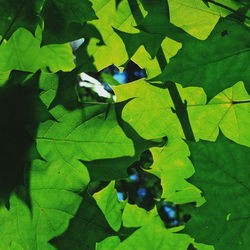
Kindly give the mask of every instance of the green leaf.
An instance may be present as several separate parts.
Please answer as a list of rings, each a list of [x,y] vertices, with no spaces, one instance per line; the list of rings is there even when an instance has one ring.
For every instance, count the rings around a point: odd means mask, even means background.
[[[83,33],[84,23],[91,20],[96,19],[95,11],[92,9],[91,2],[87,0],[66,0],[62,1],[58,0],[52,0],[50,1],[46,0],[40,15],[44,18],[44,34],[43,43],[47,44],[50,43],[63,43],[75,40],[81,38]]]
[[[250,98],[249,94],[245,90],[243,82],[238,82],[232,87],[226,89],[217,95],[206,105],[202,105],[202,104],[195,106],[190,105],[188,108],[189,115],[194,132],[199,138],[206,140],[210,140],[214,141],[217,137],[220,129],[226,137],[238,143],[243,145],[250,146],[250,136],[248,128],[250,124],[249,107],[250,109]]]
[[[172,233],[171,231],[166,229],[163,224],[159,217],[156,217],[139,229],[135,231],[132,235],[120,243],[114,250],[137,249],[153,249],[158,250],[187,249],[190,244],[194,241],[192,238],[187,235],[183,234]],[[209,250],[214,248],[210,247]]]
[[[170,16],[170,22],[177,26],[181,28],[191,35],[199,39],[203,40],[207,39],[207,38],[219,20],[220,16],[224,17],[232,13],[232,12],[227,9],[214,4],[208,1],[208,6],[201,0],[195,1],[185,0],[181,1],[177,0],[168,0]],[[228,7],[232,7],[235,11],[241,6],[240,3],[235,2],[228,0],[230,1],[221,1]]]
[[[114,187],[114,182],[113,180],[110,184],[100,191],[94,194],[93,196],[97,203],[97,204],[102,211],[105,216],[105,217],[109,224],[115,231],[119,231],[122,221],[122,211],[125,205],[125,202],[122,202],[118,201],[117,192],[115,188]]]
[[[250,227],[249,218],[250,201],[249,196],[249,176],[250,148],[236,144],[220,134],[216,142],[214,143],[202,141],[198,143],[189,143],[191,154],[191,159],[196,169],[196,174],[189,180],[194,184],[201,188],[207,201],[204,205],[197,209],[192,213],[192,217],[185,230],[187,232],[194,236],[197,240],[207,244],[214,244],[216,249],[247,249],[250,243],[249,240]]]
[[[141,154],[148,149],[153,146],[158,146],[165,142],[165,138],[155,138],[152,140],[146,140],[140,137],[136,132],[129,124],[122,120],[121,113],[126,102],[122,103],[116,104],[116,111],[117,119],[123,131],[127,137],[127,139],[131,139],[134,147],[134,152],[133,156],[128,156],[124,155],[120,157],[105,159],[101,159],[89,161],[82,161],[83,163],[88,169],[91,179],[92,180],[107,181],[124,178],[128,177],[127,167],[140,160]]]
[[[155,206],[151,211],[146,211],[146,210],[135,205],[134,205],[127,203],[124,209],[122,216],[123,226],[128,227],[140,227],[148,223],[154,217],[158,215],[156,208]]]
[[[216,26],[209,38],[204,41],[200,41],[191,37],[185,38],[182,49],[179,52],[170,62],[165,68],[162,74],[152,80],[158,80],[165,81],[169,80],[180,83],[184,86],[202,86],[209,98],[211,98],[226,88],[241,80],[245,82],[248,90],[250,90],[249,85],[249,66],[248,62],[250,57],[249,49],[248,34],[249,30],[243,25],[230,20],[223,18]]]
[[[114,32],[113,28],[117,29],[123,32],[130,33],[138,33],[138,30],[134,27],[136,23],[129,5],[127,0],[123,1],[117,6],[115,0],[110,0],[96,1],[92,0],[94,10],[98,18],[97,20],[94,20],[88,23],[93,25],[100,33],[104,44],[100,43],[100,39],[95,38],[91,38],[87,46],[87,54],[93,57],[94,61],[94,65],[97,71],[98,71],[112,64],[114,64],[119,67],[125,64],[129,58],[128,57],[125,46],[121,38]],[[138,0],[137,1],[143,13],[146,14]],[[85,71],[89,71],[89,67],[87,64],[85,67]],[[86,36],[91,37],[92,32]],[[84,53],[82,50],[82,54]]]
[[[39,160],[34,160],[29,173],[30,179],[30,183],[25,189],[20,187],[17,193],[12,193],[10,200],[10,211],[3,207],[0,212],[1,224],[0,233],[4,239],[0,242],[6,250],[12,241],[16,242],[25,249],[55,249],[47,243],[51,239],[61,234],[67,229],[69,221],[75,214],[81,202],[81,198],[76,192],[82,191],[86,186],[88,182],[87,170],[82,167],[73,170],[67,166],[56,162],[49,163]],[[32,212],[26,203],[29,203],[29,198],[27,194],[28,189],[31,203]]]
[[[39,88],[43,90],[40,95],[41,100],[44,102],[47,107],[49,107],[51,103],[54,99],[56,95],[58,86],[58,75],[51,73],[42,72],[39,81]]]
[[[0,50],[0,54],[1,58],[0,63],[0,71],[18,70],[23,71],[31,72],[35,72],[39,69],[45,69],[47,66],[51,71],[55,72],[60,70],[65,71],[71,71],[75,66],[73,60],[73,56],[71,48],[69,44],[56,45],[52,45],[44,46],[40,48],[40,40],[34,37],[27,29],[19,28],[10,38],[7,43],[1,45]]]
[[[243,82],[239,82],[232,87],[225,90],[220,93],[207,103],[205,92],[200,88],[195,87],[181,88],[179,84],[177,87],[183,101],[187,101],[187,109],[192,129],[194,133],[196,140],[201,139],[206,140],[215,141],[221,128],[224,135],[238,143],[249,146],[250,144],[248,129],[249,119],[249,113],[250,97],[244,88]],[[151,85],[144,80],[139,80],[129,84],[113,87],[117,97],[117,101],[123,101],[130,98],[134,98],[125,107],[122,112],[122,118],[130,124],[135,129],[138,134],[147,139],[165,136],[168,136],[169,140],[173,138],[183,137],[183,133],[176,115],[170,108],[174,106],[169,94],[168,89],[160,88]],[[152,111],[157,110],[157,112]]]
[[[39,16],[37,15],[44,1],[42,0],[26,0],[20,1],[12,0],[4,1],[6,0],[2,0],[0,1],[1,11],[0,34],[3,38],[1,39],[9,39],[9,38],[18,28],[22,27],[29,30],[33,33],[34,33],[37,25],[39,21]]]
[[[220,17],[217,13],[213,11],[204,4],[202,0],[196,1],[185,0],[183,1],[173,0],[169,0],[170,22],[179,27],[185,30],[186,32],[199,39],[204,40],[207,38],[217,23]]]
[[[172,136],[181,136],[181,128],[178,121],[177,117],[171,110],[171,106],[173,106],[170,96],[167,89],[163,89],[153,86],[147,82],[143,79],[136,81],[127,84],[114,87],[113,88],[117,98],[117,102],[123,101],[131,98],[135,98],[129,101],[122,111],[122,118],[132,126],[139,135],[146,139],[158,138],[165,136],[171,137]],[[157,110],[157,112],[152,112],[152,110]]]
[[[125,107],[122,112],[122,118],[130,124],[135,129],[138,134],[147,139],[156,138],[167,136],[169,140],[172,138],[178,138],[183,137],[183,132],[176,114],[172,110],[174,105],[166,85],[162,85],[163,88],[156,87],[142,79],[125,85],[113,87],[113,89],[117,97],[118,102],[133,98]],[[189,105],[198,105],[204,101],[205,97],[204,91],[200,88],[195,88],[191,87],[187,88],[183,88],[179,85],[177,85],[178,90],[183,101],[186,100]]]
[[[120,241],[119,237],[117,236],[110,236],[112,237],[108,237],[102,241],[96,244],[96,250],[102,250],[111,249],[115,249],[115,247],[119,245]]]
[[[70,167],[81,164],[79,160],[90,161],[100,159],[107,159],[125,156],[134,156],[135,151],[132,140],[126,136],[122,129],[117,122],[116,117],[115,108],[113,104],[110,110],[106,115],[106,105],[93,105],[91,104],[83,109],[77,109],[73,111],[67,111],[66,109],[59,105],[50,111],[56,120],[50,120],[43,123],[39,126],[36,138],[37,146],[39,152],[43,158],[49,161],[59,160]]]
[[[76,215],[71,221],[69,226],[67,230],[64,234],[57,238],[52,241],[52,244],[58,248],[56,249],[66,250],[70,249],[93,250],[95,249],[96,242],[103,241],[106,237],[115,235],[115,232],[111,229],[106,220],[103,214],[97,205],[94,199],[87,194],[85,192],[83,197],[84,197]]]
[[[116,86],[121,84],[115,79],[114,78],[112,75],[113,74],[103,73],[105,72],[101,73],[101,76],[102,80],[112,86]]]
[[[31,160],[30,155],[33,145],[33,140],[30,134],[34,132],[40,122],[45,121],[52,118],[48,112],[45,105],[41,101],[39,98],[39,92],[37,89],[33,89],[27,86],[22,86],[30,82],[33,84],[38,82],[38,75],[36,75],[27,80],[23,79],[27,74],[23,75],[18,72],[12,72],[8,81],[5,85],[0,88],[0,114],[1,118],[0,129],[1,144],[0,159],[0,204],[8,201],[8,197],[15,187],[23,183],[23,170],[29,166]]]
[[[153,157],[153,163],[150,168],[152,169],[146,171],[158,176],[161,180],[161,185],[163,189],[162,197],[167,201],[173,202],[177,204],[181,204],[193,202],[197,202],[198,205],[204,201],[201,198],[201,191],[186,180],[194,174],[194,168],[191,162],[188,157],[190,153],[186,144],[182,139],[176,138],[177,139],[170,140],[167,145],[162,148],[151,148],[151,152]]]
[[[151,58],[151,57],[144,47],[141,46],[132,57],[132,60],[140,66],[140,67],[145,69],[147,74],[147,78],[149,79],[154,77],[160,74],[162,71],[160,63],[157,57]],[[170,60],[170,59],[175,56],[182,46],[182,44],[171,39],[167,37],[162,41],[161,46],[161,48],[165,59],[168,64]]]

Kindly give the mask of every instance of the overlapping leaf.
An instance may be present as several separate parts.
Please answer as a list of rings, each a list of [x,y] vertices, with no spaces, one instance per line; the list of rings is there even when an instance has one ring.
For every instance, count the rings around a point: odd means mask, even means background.
[[[249,90],[249,66],[248,62],[250,57],[249,44],[249,32],[248,28],[241,24],[231,20],[223,18],[219,22],[209,37],[209,38],[204,41],[200,41],[194,38],[186,37],[181,50],[176,57],[173,58],[170,63],[159,77],[153,79],[165,81],[169,80],[180,83],[184,86],[202,86],[209,98],[211,98],[227,87],[229,87],[240,80],[245,82],[247,90]]]
[[[1,218],[1,234],[4,240],[1,241],[1,249],[7,249],[13,243],[17,243],[24,249],[55,249],[47,241],[64,232],[68,226],[69,221],[75,214],[81,202],[81,198],[77,193],[84,189],[88,182],[88,175],[86,170],[81,166],[73,170],[66,165],[58,164],[58,162],[49,163],[39,160],[34,160],[31,167],[29,174],[30,179],[29,188],[19,188],[16,195],[14,191],[10,199],[10,211],[2,206],[0,214]],[[32,211],[28,205],[30,198]],[[27,193],[29,190],[29,196]]]
[[[163,190],[162,198],[178,204],[196,202],[199,206],[203,201],[198,188],[202,189],[207,202],[192,213],[192,218],[185,230],[202,243],[213,244],[219,249],[246,249],[249,244],[249,188],[247,180],[249,173],[248,163],[250,140],[248,129],[249,120],[250,97],[244,87],[249,90],[249,30],[246,26],[247,5],[244,1],[218,0],[214,1],[142,0],[113,0],[19,1],[1,1],[0,45],[1,145],[1,203],[6,203],[10,207],[0,206],[0,249],[40,250],[49,249],[165,249],[214,249],[210,246],[197,243],[189,235],[177,233],[183,228],[166,229],[161,221],[156,208],[148,212],[136,206],[117,200],[114,181],[91,197],[86,190],[90,181],[105,181],[116,180],[127,176],[127,168],[140,158],[141,153],[150,148],[154,162],[148,171],[160,177]],[[128,102],[113,104],[90,104],[80,103],[76,88],[79,67],[75,69],[72,51],[69,44],[62,44],[83,37],[87,39],[76,53],[76,64],[87,70],[99,70],[111,64],[123,66],[130,58],[146,69],[149,79],[165,71],[155,79],[164,83],[151,85],[143,80],[114,88],[118,102]],[[197,172],[190,180],[192,184],[186,181],[195,172],[188,157],[189,151],[183,139],[185,128],[175,113],[173,96],[168,93],[168,80],[180,83],[184,86],[199,86],[204,88],[176,86],[182,100],[186,101],[189,118],[196,140],[203,139],[217,142],[190,143],[193,161]],[[168,136],[168,144],[158,147],[162,137]],[[225,16],[239,9],[237,13],[217,22],[220,16]],[[238,145],[219,135],[219,129],[227,137],[243,146]]]
[[[44,34],[43,43],[47,44],[50,43],[63,43],[79,39],[82,35],[85,27],[85,22],[91,20],[96,19],[96,16],[90,1],[86,0],[63,0],[65,1],[55,0],[49,1],[45,0],[42,8],[41,15],[44,20]]]
[[[177,138],[173,139],[175,140],[170,140],[167,145],[162,148],[151,148],[152,155],[154,161],[149,172],[157,176],[161,179],[161,185],[163,189],[162,197],[168,201],[173,202],[177,204],[182,204],[191,202],[195,202],[199,204],[203,202],[201,196],[201,191],[185,180],[194,174],[194,168],[188,157],[189,153],[188,147],[184,141]]]
[[[127,31],[131,32],[136,30],[133,26],[134,21],[127,1],[122,1],[116,9],[116,4],[114,0],[106,0],[104,1],[92,1],[94,9],[98,19],[90,22],[101,34],[101,38],[104,42],[104,44],[100,44],[100,40],[93,38],[90,41],[87,48],[87,54],[93,57],[94,61],[94,65],[97,70],[100,70],[112,64],[119,66],[123,65],[127,61],[128,57],[123,43],[119,36],[114,32],[113,27],[118,28],[123,31]],[[84,68],[87,72],[89,70],[89,66],[84,64]]]
[[[182,88],[178,85],[178,89],[183,101],[187,100],[187,108],[192,128],[197,139],[202,138],[200,139],[215,141],[220,128],[227,137],[241,144],[249,146],[249,134],[246,126],[249,122],[249,102],[250,98],[244,87],[244,83],[240,82],[231,87],[223,91],[215,97],[207,104],[206,96],[204,92],[201,88],[194,87]],[[171,107],[174,107],[173,103],[168,92],[168,89],[160,88],[153,86],[143,80],[139,80],[128,84],[113,88],[117,96],[117,101],[122,101],[130,98],[137,97],[129,102],[124,109],[122,115],[123,119],[133,126],[136,131],[143,137],[147,138],[164,136],[173,137],[183,137],[182,130],[176,115],[172,112]],[[153,109],[158,112],[152,112]]]
[[[39,69],[45,69],[47,66],[52,72],[56,72],[60,70],[65,71],[71,71],[75,67],[73,59],[72,51],[69,44],[56,45],[56,44],[44,46],[40,48],[40,42],[39,38],[35,37],[26,29],[20,28],[14,33],[8,41],[0,46],[0,71],[5,72],[11,70],[18,70],[22,71],[35,72]]]
[[[4,1],[6,0],[2,0],[0,1],[1,11],[0,15],[1,20],[0,25],[0,36],[4,39],[9,39],[9,38],[18,28],[22,27],[31,31],[31,32],[35,32],[36,27],[39,22],[39,18],[37,14],[39,13],[43,5],[44,0],[24,0],[20,1],[14,0]]]
[[[0,2],[1,8],[1,15],[0,36],[4,39],[9,39],[14,32],[19,28],[22,27],[34,33],[39,23],[44,22],[44,36],[43,43],[65,43],[80,38],[82,34],[82,30],[84,27],[84,22],[95,19],[96,17],[89,1],[87,0],[61,1],[55,0],[51,1],[45,0],[24,0],[20,1],[14,0]]]
[[[115,249],[117,250],[126,249],[141,249],[139,248],[148,249],[158,249],[162,250],[169,249],[169,250],[176,249],[187,249],[190,244],[195,244],[193,239],[189,236],[185,234],[179,234],[171,232],[171,230],[167,230],[158,216],[153,218],[147,223],[139,229],[137,230],[130,236],[125,240],[120,243]],[[206,250],[213,249],[213,247],[204,245],[200,245],[197,249],[203,250],[208,249]]]
[[[62,107],[58,106],[50,111],[57,121],[51,120],[41,124],[38,130],[37,136],[36,138],[38,150],[46,160],[56,160],[61,159],[64,163],[69,165],[74,164],[75,161],[80,159],[89,161],[99,159],[105,159],[123,156],[133,156],[134,152],[133,143],[131,139],[127,138],[124,132],[117,124],[115,111],[113,105],[106,118],[104,112],[107,105],[100,106],[91,105],[87,108],[72,111],[68,111]]]
[[[199,39],[205,40],[211,32],[219,20],[220,16],[224,17],[232,13],[233,10],[236,10],[242,6],[239,2],[227,1],[227,3],[223,9],[223,4],[225,4],[225,1],[221,1],[221,5],[216,5],[216,3],[208,1],[208,6],[201,0],[197,1],[183,0],[185,1],[173,0],[168,0],[169,5],[170,21],[175,25],[181,28],[193,36]],[[230,7],[231,11],[226,8],[225,7]]]
[[[85,193],[81,204],[76,215],[71,221],[69,226],[66,232],[59,237],[53,240],[52,243],[57,249],[67,250],[71,248],[76,249],[90,250],[95,249],[96,242],[100,241],[110,236],[116,235],[114,234],[116,233],[112,230],[104,216],[94,199]]]
[[[122,221],[122,211],[126,203],[119,202],[117,198],[117,192],[114,187],[114,182],[111,182],[109,185],[100,191],[94,194],[93,198],[94,197],[98,205],[102,211],[110,226],[116,231],[118,231],[121,225]]]
[[[243,145],[250,146],[250,136],[248,128],[249,127],[250,119],[249,111],[250,105],[250,96],[246,91],[243,82],[238,82],[230,88],[226,89],[213,98],[207,105],[194,106],[190,105],[188,109],[192,126],[195,133],[200,138],[206,140],[210,140],[214,141],[219,133],[220,128],[225,136],[238,143]]]

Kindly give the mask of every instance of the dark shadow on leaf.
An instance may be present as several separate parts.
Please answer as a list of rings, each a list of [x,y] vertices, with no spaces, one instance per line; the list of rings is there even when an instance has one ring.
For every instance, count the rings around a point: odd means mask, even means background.
[[[59,72],[59,84],[56,96],[52,102],[50,106],[50,109],[58,105],[63,105],[66,109],[71,110],[72,110],[76,109],[80,107],[80,104],[78,100],[77,88],[78,84],[78,78],[77,73],[79,69],[77,68],[70,72]]]
[[[78,211],[74,217],[70,222],[69,226],[66,232],[60,236],[52,240],[51,243],[59,249],[62,250],[74,249],[75,250],[79,249],[84,250],[94,250],[96,242],[99,242],[110,236],[117,235],[108,224],[102,212],[96,203],[96,202],[86,191],[82,195],[83,199]]]
[[[28,187],[29,183],[24,181],[29,179],[28,175],[30,163],[32,159],[38,157],[38,153],[36,150],[33,137],[35,136],[38,124],[40,122],[50,118],[45,106],[39,98],[39,89],[34,87],[38,84],[39,72],[27,80],[24,79],[29,75],[27,73],[19,72],[12,72],[8,81],[4,86],[0,88],[0,114],[1,118],[0,129],[0,136],[1,140],[0,145],[0,203],[8,205],[9,195],[19,184],[24,184]],[[29,85],[33,85],[32,89]],[[32,131],[28,129],[32,127]]]
[[[80,160],[88,169],[90,176],[91,180],[94,181],[98,180],[101,181],[107,181],[115,179],[119,179],[124,178],[128,176],[127,169],[130,166],[135,162],[139,160],[142,153],[147,150],[151,147],[162,146],[166,143],[166,137],[162,138],[158,138],[154,140],[146,140],[141,137],[130,125],[121,118],[121,113],[123,108],[129,101],[124,102],[115,104],[116,112],[116,117],[119,124],[128,138],[130,138],[133,142],[135,151],[134,156],[126,156],[117,158],[107,159],[103,159],[91,161],[84,161]]]

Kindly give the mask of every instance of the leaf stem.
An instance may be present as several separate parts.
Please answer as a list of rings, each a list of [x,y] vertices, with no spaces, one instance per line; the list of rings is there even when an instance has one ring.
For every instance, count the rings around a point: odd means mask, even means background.
[[[250,17],[247,17],[249,16],[239,14],[238,12],[231,8],[227,6],[220,3],[216,2],[212,0],[207,0],[207,2],[211,3],[227,10],[242,18],[249,19],[250,19]],[[246,6],[248,6],[247,4]]]
[[[190,141],[195,141],[194,133],[193,133],[191,125],[189,120],[186,103],[183,103],[183,102],[180,95],[176,85],[174,82],[170,81],[166,81],[169,93],[174,104],[174,111],[176,114],[179,120],[183,130],[186,139]],[[160,67],[162,72],[167,64],[167,62],[165,56],[163,52],[162,48],[161,46],[156,56]]]

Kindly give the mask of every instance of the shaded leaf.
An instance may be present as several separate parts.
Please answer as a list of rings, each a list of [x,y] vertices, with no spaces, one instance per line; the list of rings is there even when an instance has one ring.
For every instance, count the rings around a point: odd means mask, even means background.
[[[4,39],[9,39],[9,38],[18,28],[22,27],[29,30],[33,33],[34,33],[39,20],[38,14],[42,6],[44,1],[42,0],[21,0],[23,1],[12,0],[4,1],[6,0],[2,0],[0,1],[1,11],[0,34],[3,38]]]
[[[66,0],[62,1],[58,0],[53,0],[49,1],[47,0],[44,4],[41,15],[44,19],[44,35],[43,42],[44,44],[53,43],[63,43],[71,41],[76,40],[82,37],[84,26],[85,28],[84,22],[91,20],[96,19],[96,15],[92,8],[90,1],[86,0]]]
[[[111,229],[106,220],[103,214],[97,205],[94,199],[85,193],[83,200],[77,213],[75,217],[71,221],[67,231],[59,237],[53,240],[53,245],[55,245],[58,249],[67,250],[70,248],[77,250],[90,250],[95,249],[95,244],[109,236],[115,235],[115,232]]]
[[[249,85],[249,65],[248,63],[250,55],[249,50],[248,28],[241,24],[235,22],[228,19],[222,18],[209,37],[204,42],[193,38],[185,38],[182,49],[179,52],[166,67],[161,75],[153,79],[165,81],[169,80],[180,83],[184,86],[202,86],[210,99],[224,89],[241,80],[245,82],[247,90],[250,90]]]
[[[189,180],[194,184],[201,188],[207,201],[204,205],[194,210],[191,219],[184,230],[194,236],[197,240],[207,244],[214,244],[216,249],[246,249],[249,245],[249,235],[250,231],[249,216],[249,182],[248,178],[250,173],[249,169],[250,155],[250,148],[236,144],[220,134],[216,142],[214,143],[202,141],[198,143],[189,143],[191,154],[191,159],[196,169],[196,174]]]

